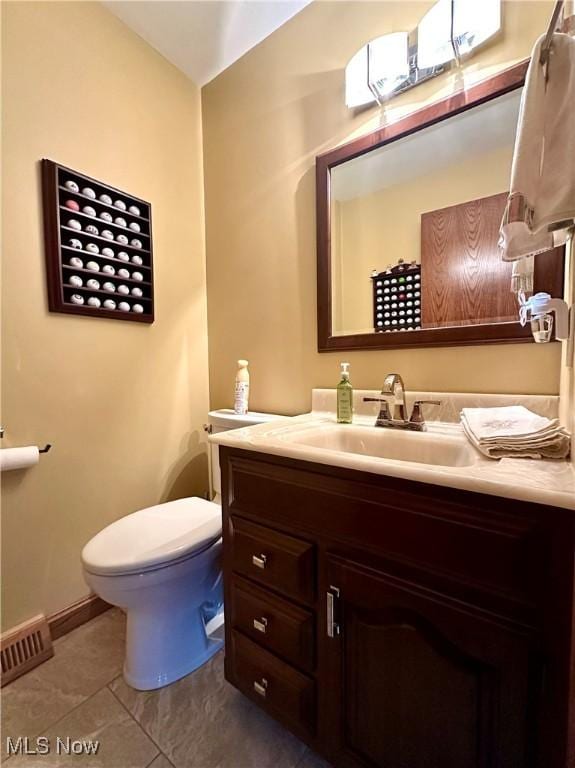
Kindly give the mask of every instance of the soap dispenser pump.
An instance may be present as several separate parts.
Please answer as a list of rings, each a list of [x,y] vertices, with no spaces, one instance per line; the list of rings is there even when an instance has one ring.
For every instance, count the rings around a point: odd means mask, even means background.
[[[341,362],[341,379],[337,387],[337,422],[343,424],[351,424],[353,415],[353,389],[349,377],[349,362]]]

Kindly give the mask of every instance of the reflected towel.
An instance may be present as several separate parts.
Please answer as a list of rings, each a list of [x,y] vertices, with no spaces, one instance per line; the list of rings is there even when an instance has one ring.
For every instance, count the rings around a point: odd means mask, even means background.
[[[521,406],[509,406],[492,408],[464,408],[461,412],[461,423],[468,438],[479,451],[489,458],[543,458],[562,459],[568,456],[570,448],[570,435],[559,423],[557,419],[552,420],[538,415]]]
[[[537,40],[532,53],[521,103],[512,167],[510,194],[502,222],[499,241],[503,261],[514,261],[530,254],[536,254],[566,242],[568,228],[575,218],[575,71],[575,39],[565,34],[557,33],[553,35],[546,78],[546,68],[540,64],[540,50],[544,35]]]
[[[528,296],[532,294],[534,289],[534,256],[530,255],[513,262],[511,285],[511,291],[516,294],[522,293]]]

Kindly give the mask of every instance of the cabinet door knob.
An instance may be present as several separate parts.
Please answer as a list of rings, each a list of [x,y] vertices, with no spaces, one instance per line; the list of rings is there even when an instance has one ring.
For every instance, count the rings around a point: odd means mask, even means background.
[[[253,621],[253,627],[258,631],[265,634],[267,629],[268,619],[264,617],[258,618],[260,619],[254,618]]]
[[[252,555],[252,564],[261,569],[266,568],[267,558],[265,554],[261,554],[259,555]]]
[[[255,692],[261,696],[265,698],[267,693],[268,683],[267,679],[263,678],[262,677],[261,681],[254,681],[253,686]]]

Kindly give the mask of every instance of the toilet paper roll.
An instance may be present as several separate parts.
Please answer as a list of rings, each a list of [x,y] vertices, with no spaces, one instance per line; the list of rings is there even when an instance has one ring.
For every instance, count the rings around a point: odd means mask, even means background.
[[[30,467],[38,463],[39,459],[39,450],[38,446],[25,446],[27,447],[9,448],[0,449],[0,472],[22,469]]]

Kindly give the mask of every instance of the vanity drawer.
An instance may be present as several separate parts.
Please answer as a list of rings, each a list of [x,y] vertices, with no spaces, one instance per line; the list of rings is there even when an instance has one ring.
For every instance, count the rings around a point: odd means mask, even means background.
[[[231,566],[234,571],[304,603],[312,603],[315,595],[315,550],[314,545],[304,540],[283,534],[263,526],[248,522],[233,516],[230,520],[231,548]]]
[[[234,577],[231,586],[230,612],[232,628],[239,630],[261,646],[271,651],[297,667],[311,672],[314,664],[314,644],[315,638],[314,617],[312,613],[256,587],[240,578]]]
[[[277,716],[297,731],[310,735],[315,731],[315,682],[311,679],[256,645],[236,631],[232,631],[231,640],[230,659],[227,660],[233,676],[235,685],[244,693],[262,705],[264,709]]]
[[[504,615],[515,615],[521,621],[532,622],[534,608],[542,601],[541,584],[548,578],[551,542],[549,516],[540,513],[541,505],[516,503],[504,498],[350,470],[316,467],[273,456],[260,460],[224,450],[231,513],[246,514],[263,522],[314,538],[329,537],[339,549],[354,547],[390,563],[407,579],[424,580],[436,589],[459,599],[479,601],[482,606]]]

